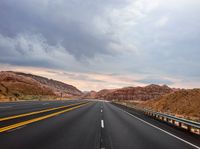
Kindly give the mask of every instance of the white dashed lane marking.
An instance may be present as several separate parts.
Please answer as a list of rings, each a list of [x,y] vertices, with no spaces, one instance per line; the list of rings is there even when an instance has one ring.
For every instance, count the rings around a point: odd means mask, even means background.
[[[104,128],[104,122],[105,121],[101,120],[101,127]]]

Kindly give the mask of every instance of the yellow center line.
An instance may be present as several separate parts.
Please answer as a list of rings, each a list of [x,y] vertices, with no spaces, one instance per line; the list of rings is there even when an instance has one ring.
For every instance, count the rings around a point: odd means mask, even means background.
[[[22,117],[33,115],[42,113],[51,111],[60,109],[65,108],[72,106],[74,106],[85,103],[86,102],[80,102],[82,103],[77,103],[64,106],[52,108],[42,110],[38,111],[31,112],[17,115],[7,117],[1,118],[0,117],[0,122],[3,121],[9,120]]]
[[[90,103],[86,103],[84,104],[73,107],[57,112],[47,115],[36,118],[29,120],[21,122],[7,126],[3,127],[0,128],[0,133],[3,132],[13,129],[17,128],[18,127],[19,127],[32,123],[39,121],[55,116],[66,112],[71,111],[75,109],[79,108],[88,104]]]

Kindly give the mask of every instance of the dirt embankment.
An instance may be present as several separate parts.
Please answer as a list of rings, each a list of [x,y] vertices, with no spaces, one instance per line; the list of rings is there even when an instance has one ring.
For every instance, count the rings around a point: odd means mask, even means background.
[[[147,101],[141,104],[141,106],[160,112],[174,115],[179,117],[200,121],[200,89],[183,89],[170,94],[165,95],[156,99]]]

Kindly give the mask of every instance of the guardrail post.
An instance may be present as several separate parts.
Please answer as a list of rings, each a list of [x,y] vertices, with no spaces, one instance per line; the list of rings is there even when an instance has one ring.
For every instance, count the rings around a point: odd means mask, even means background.
[[[157,115],[157,119],[159,119],[159,115]]]
[[[191,126],[189,125],[187,125],[187,130],[190,131],[191,131]]]
[[[155,116],[158,118],[156,119],[159,119],[159,115]]]
[[[180,121],[178,124],[179,127],[182,127],[182,123]]]

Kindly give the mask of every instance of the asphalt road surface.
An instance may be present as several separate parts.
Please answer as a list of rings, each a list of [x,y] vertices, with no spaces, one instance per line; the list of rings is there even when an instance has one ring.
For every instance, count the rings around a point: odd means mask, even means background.
[[[90,101],[91,102],[75,100],[77,101],[56,101],[52,102],[48,101],[40,102],[27,102],[5,103],[0,103],[0,148],[3,149],[200,149],[200,138],[198,135],[194,135],[190,133],[173,127],[166,124],[150,118],[136,111],[128,109],[124,107],[114,105],[108,102]]]

